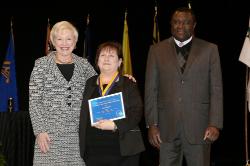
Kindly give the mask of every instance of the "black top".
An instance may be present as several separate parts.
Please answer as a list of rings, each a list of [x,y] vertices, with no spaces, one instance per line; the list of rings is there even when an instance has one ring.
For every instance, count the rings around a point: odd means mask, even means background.
[[[71,77],[72,79],[74,68],[74,63],[70,64],[58,64],[57,62],[57,65],[62,74],[68,82],[69,80],[70,82]]]
[[[102,155],[100,156],[107,155],[120,155],[119,135],[117,131],[115,132],[108,130],[101,130],[94,127],[91,127],[90,116],[89,114],[88,119],[88,120],[86,132],[86,154],[88,157],[88,154],[95,155]],[[99,92],[99,88],[97,85],[91,98],[101,97],[100,96]]]

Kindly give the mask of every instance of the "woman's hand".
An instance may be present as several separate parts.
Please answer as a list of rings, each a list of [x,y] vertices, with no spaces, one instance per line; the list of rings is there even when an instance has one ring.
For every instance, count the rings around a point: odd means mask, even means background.
[[[49,150],[50,145],[51,141],[48,134],[45,132],[46,133],[41,133],[37,135],[36,139],[41,152],[43,153],[47,153]]]
[[[102,130],[115,130],[116,126],[114,122],[111,120],[101,120],[97,122],[94,126],[95,127]]]

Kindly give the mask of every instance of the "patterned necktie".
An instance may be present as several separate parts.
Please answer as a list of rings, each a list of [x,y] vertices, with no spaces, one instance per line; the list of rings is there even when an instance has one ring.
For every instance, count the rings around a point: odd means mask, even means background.
[[[183,73],[185,68],[186,60],[182,54],[180,50],[178,54],[177,57],[178,55],[178,60],[182,73]]]
[[[184,46],[182,45],[184,45],[183,42],[181,42],[177,45],[176,45],[178,60],[182,73],[184,72],[185,67],[187,59],[187,56],[188,54]]]

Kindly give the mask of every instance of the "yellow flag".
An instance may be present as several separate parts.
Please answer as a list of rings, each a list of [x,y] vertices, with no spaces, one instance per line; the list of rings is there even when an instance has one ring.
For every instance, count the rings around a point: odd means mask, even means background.
[[[122,45],[123,49],[123,69],[122,73],[125,74],[133,75],[132,74],[132,67],[130,54],[129,39],[128,31],[127,20],[127,12],[125,12],[124,26],[123,35],[123,41]]]
[[[157,10],[157,6],[155,6],[155,11],[154,20],[153,35],[153,44],[155,44],[159,42],[160,40],[159,30],[158,23],[158,17],[157,19],[158,15]]]

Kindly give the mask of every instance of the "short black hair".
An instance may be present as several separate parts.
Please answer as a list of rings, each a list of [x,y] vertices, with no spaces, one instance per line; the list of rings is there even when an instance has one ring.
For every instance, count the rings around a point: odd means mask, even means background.
[[[192,16],[194,23],[196,22],[196,17],[194,12],[191,8],[185,7],[180,7],[176,9],[173,13],[171,19],[172,21],[173,15],[177,12],[179,12],[190,13]]]

